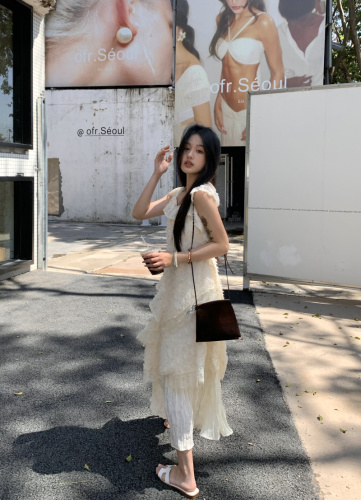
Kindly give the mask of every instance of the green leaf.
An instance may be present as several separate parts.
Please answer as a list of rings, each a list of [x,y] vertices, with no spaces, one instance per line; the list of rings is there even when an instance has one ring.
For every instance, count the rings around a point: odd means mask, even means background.
[[[360,337],[356,336],[355,338],[356,340],[360,340]]]
[[[301,395],[302,397],[302,393],[296,393],[296,396],[300,397]]]
[[[322,419],[324,418],[320,415],[316,418],[320,421],[324,420]]]
[[[289,313],[284,313],[285,316],[289,315]]]
[[[355,321],[359,321],[359,318],[355,318]]]
[[[348,430],[345,430],[341,428],[340,427],[340,431],[345,434],[347,431]]]
[[[257,383],[261,382],[261,379],[256,379],[256,383]]]
[[[132,455],[131,454],[124,459],[128,462],[130,462],[132,459]]]
[[[85,463],[84,468],[89,471],[90,471],[90,467],[86,464]]]

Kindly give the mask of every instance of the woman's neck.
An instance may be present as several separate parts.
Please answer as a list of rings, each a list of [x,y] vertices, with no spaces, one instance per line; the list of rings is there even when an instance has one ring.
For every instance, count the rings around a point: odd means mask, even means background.
[[[177,56],[176,57],[176,61],[177,63],[181,63],[189,56],[189,52],[184,46],[182,42],[177,41],[176,46],[176,52]]]
[[[187,174],[186,186],[185,189],[189,192],[191,188],[198,176],[197,175]]]
[[[313,13],[311,13],[296,20],[290,21],[288,22],[288,26],[291,34],[300,49],[305,52],[310,43],[318,36],[319,28],[323,20],[323,16]]]

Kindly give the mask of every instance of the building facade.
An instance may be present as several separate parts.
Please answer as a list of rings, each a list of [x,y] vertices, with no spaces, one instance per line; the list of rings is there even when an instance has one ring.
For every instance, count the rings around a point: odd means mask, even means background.
[[[0,0],[0,19],[2,38],[0,61],[0,279],[43,266],[46,243],[46,184],[45,112],[45,17],[54,1],[29,0],[25,1],[11,0]]]

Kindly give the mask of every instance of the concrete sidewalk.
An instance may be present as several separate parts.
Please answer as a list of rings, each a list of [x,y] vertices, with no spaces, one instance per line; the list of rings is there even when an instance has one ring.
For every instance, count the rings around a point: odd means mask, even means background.
[[[140,253],[149,246],[165,250],[166,244],[166,231],[164,227],[158,226],[137,226],[109,224],[77,223],[49,222],[48,252],[48,267],[50,271],[71,272],[81,272],[108,275],[127,275],[151,279],[155,279],[144,266]],[[228,256],[232,269],[235,274],[230,276],[230,284],[239,287],[242,274],[243,248],[243,235],[235,235],[230,238],[230,250]],[[224,267],[222,266],[219,271],[224,275]]]
[[[324,496],[344,500],[360,500],[361,485],[361,290],[334,287],[276,284],[261,282],[251,282],[254,300],[269,352],[304,446],[311,459],[313,468]],[[154,280],[142,263],[139,253],[148,244],[165,247],[165,228],[151,226],[122,226],[110,224],[57,223],[52,221],[49,226],[49,270],[60,272],[78,272],[119,276],[133,276]],[[242,290],[243,236],[230,236],[229,260],[236,275],[230,277],[231,288]],[[225,285],[223,265],[220,270]]]
[[[157,463],[171,464],[176,462],[176,452],[170,446],[169,431],[164,428],[162,419],[150,416],[149,400],[151,388],[142,381],[143,348],[135,336],[150,319],[149,302],[154,295],[155,280],[122,275],[112,276],[84,273],[34,271],[0,282],[0,414],[1,428],[0,451],[0,499],[6,500],[176,500],[181,498],[178,492],[161,483],[154,473]],[[250,293],[235,290],[232,295],[235,311],[245,340],[228,342],[228,368],[222,385],[223,397],[229,423],[235,433],[216,442],[203,439],[195,432],[195,473],[201,500],[320,500],[319,490],[269,357]]]

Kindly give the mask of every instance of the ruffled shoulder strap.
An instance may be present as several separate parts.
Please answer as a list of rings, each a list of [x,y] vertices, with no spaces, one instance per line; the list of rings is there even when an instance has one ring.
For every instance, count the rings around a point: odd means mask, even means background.
[[[184,187],[178,187],[169,192],[167,196],[168,200],[168,204],[164,207],[163,212],[168,218],[175,218],[178,207],[177,206],[177,199],[178,195],[183,188]]]
[[[177,198],[178,195],[183,188],[182,186],[180,187],[178,187],[174,189],[167,194],[167,196],[169,199],[170,200],[172,198]]]
[[[193,203],[194,194],[198,191],[202,191],[206,193],[215,199],[217,206],[219,206],[220,202],[219,196],[214,186],[210,184],[204,184],[195,188],[191,191],[191,198]]]

